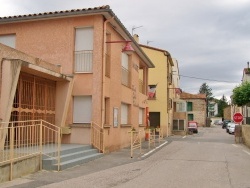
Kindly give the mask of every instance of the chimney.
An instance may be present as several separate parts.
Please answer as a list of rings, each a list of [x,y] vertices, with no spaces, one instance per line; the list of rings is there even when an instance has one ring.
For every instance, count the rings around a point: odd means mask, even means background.
[[[134,33],[133,37],[138,44],[139,42],[139,35],[135,34]]]

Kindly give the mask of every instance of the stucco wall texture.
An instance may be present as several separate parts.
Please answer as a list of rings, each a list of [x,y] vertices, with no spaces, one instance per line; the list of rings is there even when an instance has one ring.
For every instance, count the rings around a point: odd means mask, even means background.
[[[92,95],[92,120],[100,125],[102,120],[101,113],[102,115],[102,93],[105,97],[110,99],[109,109],[107,117],[108,121],[108,128],[105,129],[106,143],[109,143],[108,147],[110,151],[129,145],[129,137],[128,132],[132,126],[139,130],[144,130],[145,120],[140,127],[138,123],[139,119],[139,107],[144,109],[147,105],[147,96],[139,93],[139,74],[137,70],[133,69],[133,65],[139,67],[146,66],[135,52],[130,56],[131,84],[129,88],[121,84],[121,49],[126,44],[122,43],[111,44],[111,73],[110,78],[106,78],[102,82],[102,73],[104,32],[111,34],[111,40],[124,40],[110,24],[107,25],[107,31],[104,31],[103,15],[93,15],[91,16],[83,16],[31,21],[5,24],[0,24],[0,35],[9,34],[16,34],[16,49],[33,56],[44,60],[55,65],[62,65],[60,70],[62,74],[71,75],[74,77],[74,83],[65,124],[60,126],[68,126],[73,124],[73,96],[77,96]],[[94,27],[93,68],[93,73],[90,74],[86,73],[78,74],[74,73],[74,57],[75,29],[81,27]],[[128,126],[120,126],[120,122],[117,128],[113,128],[113,108],[118,107],[120,113],[121,103],[126,103],[130,105],[130,117]],[[72,135],[65,135],[64,142],[74,142],[87,144],[91,143],[89,137],[83,136],[86,126],[79,131],[72,131]],[[101,92],[104,85],[104,93]]]

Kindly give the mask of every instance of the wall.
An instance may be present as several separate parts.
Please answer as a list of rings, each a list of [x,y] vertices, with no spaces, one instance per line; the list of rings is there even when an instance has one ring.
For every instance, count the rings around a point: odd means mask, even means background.
[[[225,120],[231,120],[231,106],[232,105],[228,106],[227,107],[223,109],[223,116]]]
[[[149,79],[148,84],[151,85],[156,85],[157,83],[156,92],[156,99],[148,100],[149,110],[149,112],[160,112],[160,126],[164,131],[164,136],[166,136],[170,135],[169,126],[168,102],[168,97],[167,88],[168,84],[167,79],[168,74],[167,63],[167,56],[165,56],[163,51],[158,50],[144,47],[142,47],[143,50],[148,56],[155,65],[155,68],[153,68],[149,69]]]
[[[41,157],[38,156],[34,157],[20,161],[17,162],[13,164],[13,172],[12,179],[20,178],[21,177],[35,172],[39,171],[40,167],[40,158]],[[10,166],[9,164],[5,164],[7,165],[0,166],[0,183],[8,181],[10,181],[10,175],[11,171],[10,170]]]
[[[104,20],[102,15],[93,15],[91,16],[80,16],[56,19],[41,20],[0,25],[0,34],[16,33],[16,49],[40,58],[45,60],[55,65],[60,64],[62,73],[74,77],[74,84],[72,90],[72,95],[67,94],[70,98],[68,104],[63,106],[69,106],[65,120],[65,124],[60,126],[68,126],[73,124],[73,96],[86,95],[92,95],[92,120],[96,123],[101,126],[102,120],[102,112],[105,111],[103,105],[102,96],[110,99],[108,119],[110,120],[108,125],[109,127],[107,143],[110,143],[110,150],[118,149],[128,145],[130,140],[127,132],[133,127],[143,130],[143,127],[139,127],[138,118],[139,120],[139,107],[144,108],[147,106],[146,100],[148,96],[139,94],[139,75],[138,71],[132,67],[143,67],[147,70],[147,67],[140,57],[134,52],[131,56],[131,62],[130,66],[131,74],[131,84],[129,87],[121,85],[121,51],[126,43],[114,43],[110,44],[111,52],[111,73],[110,78],[103,78],[102,75],[103,51],[103,44]],[[94,27],[93,66],[93,73],[74,73],[74,49],[75,27]],[[127,126],[120,126],[120,122],[117,128],[113,128],[113,108],[118,107],[120,113],[121,102],[128,103],[131,107],[130,111],[131,117]],[[81,134],[84,132],[89,133],[89,129],[83,126],[73,126],[70,135],[64,135],[64,142],[79,142],[82,136],[82,143],[86,143],[89,139],[89,135]],[[111,41],[120,41],[125,39],[108,23],[107,31],[111,36]],[[57,83],[58,88],[57,93],[61,91],[65,91],[65,88],[70,88],[68,83],[63,84]],[[61,111],[55,118],[59,121],[62,115],[66,111]],[[58,101],[64,101],[58,98],[56,107],[60,109],[63,104],[58,104]],[[163,119],[167,114],[162,114]]]
[[[187,111],[187,114],[193,114],[194,118],[195,119],[193,120],[198,122],[198,126],[205,126],[206,118],[206,104],[205,100],[201,99],[187,99],[187,102],[192,102],[193,106],[193,110],[191,111]]]
[[[242,135],[244,144],[250,148],[250,125],[242,125]]]

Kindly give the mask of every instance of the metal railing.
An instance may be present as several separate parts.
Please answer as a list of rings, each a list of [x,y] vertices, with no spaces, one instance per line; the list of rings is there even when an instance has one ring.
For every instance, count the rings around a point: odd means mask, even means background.
[[[148,146],[150,150],[151,145],[152,143],[155,148],[156,137],[155,133],[155,129],[149,129],[148,132],[149,130],[148,134],[149,132]]]
[[[60,168],[60,158],[61,136],[61,128],[47,122],[43,120],[31,120],[29,121],[2,122],[0,124],[0,166],[8,164],[10,165],[10,180],[12,180],[13,172],[13,167],[16,162],[36,156],[40,156],[40,171],[42,168],[42,155],[54,158],[57,162],[59,172]]]
[[[122,75],[121,73],[122,79],[121,77],[122,80],[121,81],[123,85],[128,86],[130,85],[130,74],[129,70],[123,67],[122,68]]]
[[[97,124],[98,123],[92,122],[91,123],[91,145],[99,150],[99,152],[105,153],[104,136],[104,129]]]
[[[159,128],[156,128],[155,131],[156,134],[157,132],[156,137],[158,136],[158,143],[159,143],[164,140],[164,138],[163,129]]]
[[[130,152],[131,150],[130,155],[132,159],[133,157],[133,153],[135,149],[140,149],[140,154],[142,153],[141,150],[141,131],[132,131],[132,130],[128,132],[130,135],[130,148],[131,146]]]
[[[92,72],[93,62],[93,51],[91,50],[83,50],[81,51],[75,51],[75,72]]]

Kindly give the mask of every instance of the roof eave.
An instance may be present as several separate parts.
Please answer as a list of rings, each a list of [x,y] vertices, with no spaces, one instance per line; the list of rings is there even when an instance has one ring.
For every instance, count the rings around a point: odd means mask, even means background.
[[[31,21],[43,20],[48,19],[61,18],[70,17],[81,16],[96,15],[101,14],[107,19],[114,17],[114,19],[110,22],[113,24],[120,34],[125,40],[129,40],[132,41],[132,46],[141,59],[144,61],[149,68],[154,68],[155,66],[154,65],[148,57],[142,50],[139,45],[131,35],[112,10],[109,6],[101,6],[103,7],[98,7],[91,9],[92,8],[86,9],[80,9],[64,11],[59,11],[43,13],[24,15],[5,17],[0,18],[0,24],[13,23]]]

